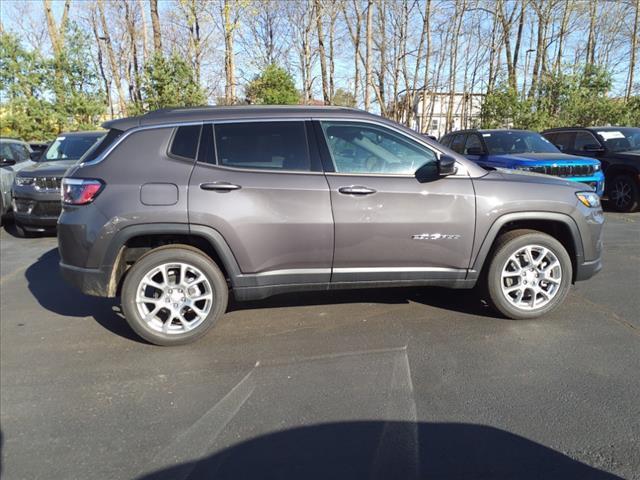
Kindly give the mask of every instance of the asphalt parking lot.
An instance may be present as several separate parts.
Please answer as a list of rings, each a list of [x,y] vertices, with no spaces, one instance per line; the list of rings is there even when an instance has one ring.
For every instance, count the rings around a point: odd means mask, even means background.
[[[640,478],[640,215],[606,214],[604,271],[590,281],[576,285],[562,308],[542,320],[519,322],[500,319],[470,292],[420,288],[284,295],[259,302],[231,305],[230,311],[202,341],[182,348],[160,348],[139,341],[121,318],[116,301],[83,296],[65,284],[57,272],[56,238],[19,239],[13,236],[11,224],[1,231],[0,361],[2,477],[8,479],[205,478],[545,478]]]

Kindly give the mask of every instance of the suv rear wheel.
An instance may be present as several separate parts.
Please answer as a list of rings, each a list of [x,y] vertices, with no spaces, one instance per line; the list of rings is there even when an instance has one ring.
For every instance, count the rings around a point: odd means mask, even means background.
[[[554,238],[546,234],[532,230],[514,230],[501,236],[497,244],[487,274],[487,285],[490,301],[497,310],[507,317],[513,319],[530,319],[549,313],[560,305],[568,293],[572,280],[572,264],[566,249]]]
[[[213,261],[197,250],[186,246],[161,247],[144,255],[132,266],[125,279],[122,290],[122,305],[125,316],[132,329],[143,338],[154,344],[163,346],[180,345],[192,342],[204,335],[226,311],[228,296],[228,290],[225,277]]]
[[[611,183],[607,185],[608,195],[610,201],[614,209],[620,212],[633,212],[638,208],[640,201],[640,194],[638,186],[631,175],[619,175],[614,177]]]

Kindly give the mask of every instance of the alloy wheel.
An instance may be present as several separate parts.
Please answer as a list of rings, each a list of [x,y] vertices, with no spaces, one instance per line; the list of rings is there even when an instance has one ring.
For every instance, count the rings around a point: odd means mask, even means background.
[[[501,271],[501,287],[503,295],[511,304],[519,309],[531,311],[542,308],[549,304],[559,291],[562,280],[562,268],[557,256],[548,248],[538,245],[529,245],[519,249],[508,258]]]
[[[192,330],[200,325],[208,317],[213,305],[213,292],[210,282],[200,269],[187,263],[166,263],[155,267],[148,272],[138,284],[136,296],[136,305],[139,314],[151,329],[166,334],[181,334]]]

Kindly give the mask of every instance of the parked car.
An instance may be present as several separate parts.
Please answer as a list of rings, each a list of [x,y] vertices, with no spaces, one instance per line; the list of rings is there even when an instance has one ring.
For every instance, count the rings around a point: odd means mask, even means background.
[[[601,170],[600,162],[591,158],[573,156],[561,152],[550,142],[538,133],[524,130],[465,130],[447,134],[441,139],[441,143],[449,147],[485,168],[497,168],[512,169],[561,177],[567,180],[588,184],[600,197],[604,192],[604,176]]]
[[[140,336],[158,345],[185,344],[203,335],[226,310],[229,287],[239,302],[291,291],[419,285],[469,288],[486,281],[490,302],[506,317],[529,320],[559,307],[573,282],[587,279],[600,270],[604,218],[597,195],[586,185],[544,175],[524,175],[508,171],[490,172],[445,147],[397,123],[357,110],[332,107],[214,107],[160,111],[104,123],[109,135],[63,178],[63,210],[57,223],[62,276],[88,294],[112,297],[120,295],[125,318]]]
[[[4,215],[11,209],[11,189],[15,176],[17,172],[34,164],[31,158],[32,152],[28,144],[20,140],[8,138],[0,138],[0,224],[2,223]]]
[[[47,148],[48,148],[49,144],[48,142],[39,142],[33,141],[28,143],[33,153],[31,156],[34,161],[37,161]]]
[[[634,127],[572,127],[551,129],[544,131],[543,135],[563,152],[578,155],[596,158],[601,162],[606,180],[606,193],[611,204],[615,209],[621,212],[631,212],[640,208],[640,128]]]
[[[72,166],[99,140],[104,136],[105,132],[97,131],[93,132],[84,132],[64,133],[57,137],[42,155],[38,162],[23,169],[16,175],[13,186],[13,206],[16,229],[17,233],[22,236],[28,236],[35,233],[54,229],[61,210],[60,190],[61,180],[68,168]]]

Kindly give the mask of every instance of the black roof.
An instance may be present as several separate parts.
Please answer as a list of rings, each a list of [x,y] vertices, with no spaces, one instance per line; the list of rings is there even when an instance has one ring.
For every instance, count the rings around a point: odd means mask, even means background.
[[[604,126],[600,127],[596,126],[590,127],[586,127],[580,126],[582,127],[558,127],[544,130],[543,133],[559,132],[566,131],[584,130],[591,131],[608,131],[624,129],[631,128],[637,128],[639,127],[621,126]]]
[[[140,126],[157,125],[190,122],[225,120],[272,118],[288,118],[329,117],[338,115],[347,118],[369,118],[374,117],[380,119],[379,116],[356,109],[332,106],[257,106],[251,105],[249,106],[212,106],[189,108],[174,108],[157,110],[140,116],[117,119],[105,122],[102,126],[107,129],[114,128],[121,130],[126,130]]]
[[[446,135],[458,134],[471,133],[487,133],[510,132],[531,132],[536,133],[531,130],[519,129],[466,129],[462,130],[458,130],[447,133]]]

